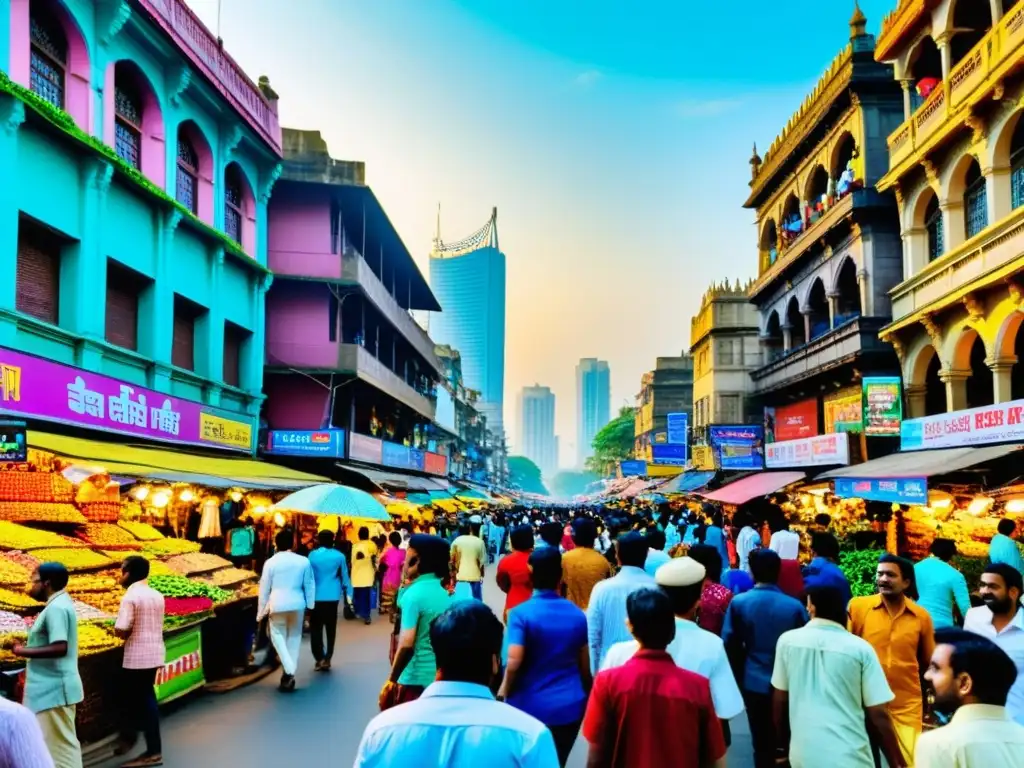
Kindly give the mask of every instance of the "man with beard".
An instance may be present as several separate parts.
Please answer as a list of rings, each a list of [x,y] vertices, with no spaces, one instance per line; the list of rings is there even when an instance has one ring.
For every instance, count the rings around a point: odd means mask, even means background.
[[[936,633],[937,644],[925,677],[937,710],[954,713],[949,724],[921,736],[917,742],[915,760],[919,768],[1017,768],[1024,765],[1024,728],[1012,721],[1005,707],[1007,696],[1015,679],[1020,679],[1010,658],[993,642],[979,635],[959,629],[945,629]]]
[[[982,574],[979,592],[985,605],[968,610],[965,619],[964,629],[990,639],[1010,657],[1017,670],[1017,681],[1010,690],[1006,706],[1012,718],[1024,726],[1024,612],[1020,607],[1020,600],[1024,592],[1024,579],[1019,571],[1004,563],[989,565]]]

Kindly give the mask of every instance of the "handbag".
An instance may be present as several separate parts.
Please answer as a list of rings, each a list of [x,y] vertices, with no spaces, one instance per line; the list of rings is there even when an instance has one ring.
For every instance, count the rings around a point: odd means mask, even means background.
[[[343,618],[346,620],[354,620],[356,616],[355,610],[350,602],[346,600],[343,606]]]

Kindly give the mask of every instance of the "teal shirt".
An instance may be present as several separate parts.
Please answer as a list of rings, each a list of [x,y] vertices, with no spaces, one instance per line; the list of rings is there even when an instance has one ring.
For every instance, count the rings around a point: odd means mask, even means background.
[[[28,659],[24,696],[24,705],[35,713],[59,707],[74,705],[84,701],[84,691],[78,668],[78,623],[72,600],[66,592],[60,591],[51,597],[29,632],[27,646],[31,648],[44,646],[59,642],[66,642],[68,647],[67,654],[61,658],[43,659]]]
[[[951,565],[934,556],[930,556],[913,566],[919,594],[918,605],[927,610],[932,619],[935,629],[955,627],[953,609],[955,603],[961,617],[965,617],[971,606],[969,593],[965,577]]]
[[[401,632],[415,629],[416,637],[412,658],[400,676],[398,683],[402,685],[427,686],[434,682],[436,675],[436,660],[430,640],[430,627],[432,620],[445,611],[451,605],[451,598],[447,591],[441,584],[439,576],[421,575],[411,584],[403,588],[396,601],[401,613]]]
[[[1004,563],[1009,565],[1024,573],[1024,559],[1016,541],[1009,537],[998,533],[991,540],[989,555],[990,559],[993,564],[1000,563]]]

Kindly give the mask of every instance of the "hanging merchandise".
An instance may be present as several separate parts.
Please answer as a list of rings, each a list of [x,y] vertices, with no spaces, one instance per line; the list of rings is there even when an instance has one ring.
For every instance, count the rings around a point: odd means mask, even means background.
[[[220,509],[219,498],[212,496],[208,496],[203,501],[201,505],[201,519],[198,532],[198,538],[202,539],[209,538],[219,538],[222,534],[220,518]]]

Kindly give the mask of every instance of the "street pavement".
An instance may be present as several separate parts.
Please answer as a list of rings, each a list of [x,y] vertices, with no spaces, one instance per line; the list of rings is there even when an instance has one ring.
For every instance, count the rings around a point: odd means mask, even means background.
[[[389,622],[375,619],[371,627],[355,621],[340,621],[332,672],[315,674],[307,639],[304,643],[296,693],[287,696],[276,691],[277,674],[246,688],[225,694],[195,696],[164,713],[162,724],[165,765],[174,768],[238,765],[248,768],[278,768],[291,765],[351,766],[365,725],[377,712],[377,695],[389,671],[388,656]],[[729,768],[753,768],[746,717],[742,715],[732,721],[733,744],[728,757]],[[500,615],[504,597],[494,582],[492,566],[484,590],[485,601]],[[587,745],[580,737],[569,761],[570,768],[585,768]],[[116,761],[104,764],[104,768],[116,766]]]

